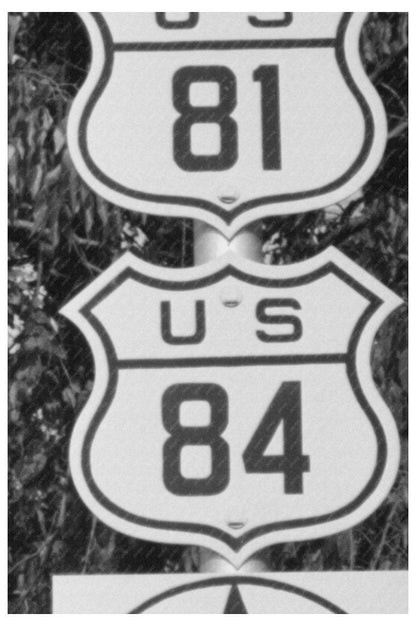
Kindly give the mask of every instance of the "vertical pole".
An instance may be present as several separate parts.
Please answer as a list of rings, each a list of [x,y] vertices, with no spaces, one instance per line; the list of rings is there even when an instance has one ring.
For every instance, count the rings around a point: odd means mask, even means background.
[[[230,249],[240,256],[262,263],[263,262],[261,234],[259,225],[251,226],[241,230],[233,239],[229,240],[220,232],[211,226],[196,220],[194,222],[194,264],[199,265],[207,262],[223,254]]]
[[[233,239],[229,240],[221,233],[211,226],[199,221],[194,221],[194,264],[199,265],[207,262],[223,254],[230,249],[240,256],[262,263],[263,261],[260,225],[250,226],[240,231]],[[218,554],[206,548],[201,548],[199,568],[202,573],[232,573],[236,571],[230,562]],[[247,573],[269,571],[267,552],[263,551],[245,562],[239,571]]]
[[[230,562],[220,555],[211,550],[204,548],[200,548],[199,553],[199,569],[200,573],[234,573],[237,571]],[[243,563],[238,572],[247,574],[254,573],[258,573],[270,571],[269,558],[268,550],[266,549],[258,553]]]

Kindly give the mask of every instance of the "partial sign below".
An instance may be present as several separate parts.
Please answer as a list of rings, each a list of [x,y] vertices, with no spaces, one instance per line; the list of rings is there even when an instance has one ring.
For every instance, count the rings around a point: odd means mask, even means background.
[[[407,613],[408,571],[355,572],[316,572],[282,573],[251,575],[158,574],[142,575],[81,575],[53,577],[53,613],[60,614],[221,614],[401,614]]]
[[[258,14],[241,12],[173,13],[106,13],[81,13],[92,43],[92,63],[89,75],[72,108],[68,128],[69,147],[76,168],[93,190],[116,205],[144,212],[201,219],[230,236],[251,221],[273,215],[307,211],[339,202],[357,191],[371,176],[385,151],[386,121],[382,103],[363,69],[359,53],[359,36],[366,13],[327,12]]]
[[[256,551],[274,543],[319,538],[351,527],[372,513],[387,495],[396,475],[399,459],[399,440],[394,420],[375,388],[370,367],[370,353],[374,335],[386,316],[401,302],[398,297],[332,247],[315,258],[289,266],[264,266],[229,254],[203,266],[177,270],[148,265],[128,252],[70,302],[63,311],[84,333],[92,349],[96,366],[94,389],[74,428],[69,459],[76,487],[90,510],[108,525],[121,532],[152,541],[203,545],[218,552],[238,567]]]

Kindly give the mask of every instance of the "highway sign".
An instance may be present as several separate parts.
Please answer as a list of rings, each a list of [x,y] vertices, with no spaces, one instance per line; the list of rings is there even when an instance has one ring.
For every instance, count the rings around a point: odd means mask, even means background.
[[[408,571],[385,571],[363,572],[354,571],[349,572],[302,572],[246,575],[169,574],[133,575],[66,575],[53,577],[53,612],[60,614],[132,614],[289,614],[293,613],[302,614],[407,614]]]
[[[373,512],[389,491],[396,474],[399,457],[398,435],[392,416],[375,389],[370,368],[370,351],[375,332],[388,314],[402,302],[393,293],[332,247],[310,260],[287,266],[264,266],[229,253],[203,266],[181,269],[159,268],[126,253],[62,310],[84,333],[94,354],[96,379],[92,395],[74,427],[70,452],[71,469],[77,490],[93,513],[118,531],[152,541],[203,545],[222,554],[237,567],[256,551],[273,543],[318,538],[351,527]]]
[[[116,205],[144,212],[201,219],[230,236],[247,223],[265,216],[307,211],[339,202],[355,192],[369,179],[383,155],[386,137],[386,121],[381,101],[362,68],[359,53],[359,36],[366,13],[246,13],[240,12],[180,13],[81,13],[92,43],[92,64],[86,81],[72,107],[68,128],[69,147],[76,168],[93,190]]]

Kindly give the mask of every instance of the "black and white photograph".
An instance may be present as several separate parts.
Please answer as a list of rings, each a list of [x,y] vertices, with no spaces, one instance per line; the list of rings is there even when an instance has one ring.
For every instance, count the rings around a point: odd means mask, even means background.
[[[203,12],[8,12],[8,614],[201,614],[353,614],[408,615],[408,12],[268,12],[218,11]]]

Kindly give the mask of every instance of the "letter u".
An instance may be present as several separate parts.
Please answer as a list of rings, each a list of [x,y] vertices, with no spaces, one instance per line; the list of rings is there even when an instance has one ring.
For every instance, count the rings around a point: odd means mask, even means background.
[[[170,301],[161,301],[161,336],[166,343],[173,345],[197,344],[202,342],[205,336],[206,331],[205,302],[198,299],[195,303],[195,334],[184,336],[173,335],[171,328],[171,305]]]

